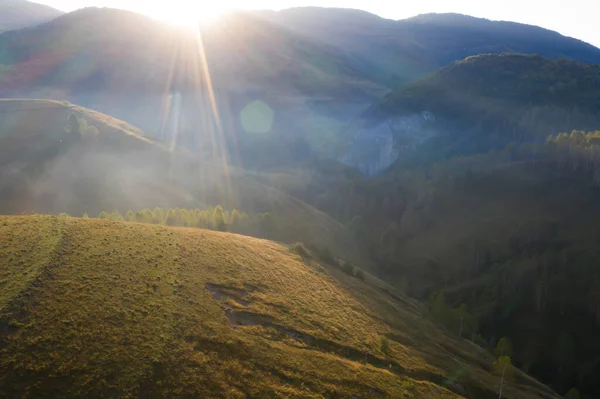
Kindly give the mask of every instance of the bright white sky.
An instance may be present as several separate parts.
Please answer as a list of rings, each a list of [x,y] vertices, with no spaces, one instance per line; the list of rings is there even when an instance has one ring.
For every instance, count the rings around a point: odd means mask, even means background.
[[[176,23],[187,25],[196,14],[202,19],[210,19],[228,9],[270,9],[279,10],[284,8],[315,5],[326,7],[340,7],[362,9],[392,19],[401,19],[424,13],[435,12],[455,12],[497,20],[505,20],[526,23],[541,26],[588,42],[600,47],[600,30],[598,26],[600,14],[600,0],[503,0],[499,1],[473,0],[324,0],[317,1],[302,0],[167,0],[32,0],[66,11],[89,6],[124,8]]]

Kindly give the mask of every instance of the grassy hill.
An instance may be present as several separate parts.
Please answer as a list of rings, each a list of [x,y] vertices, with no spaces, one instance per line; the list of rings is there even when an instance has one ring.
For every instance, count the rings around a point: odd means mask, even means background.
[[[7,30],[23,28],[47,22],[63,14],[63,12],[48,6],[24,0],[3,0],[0,6],[0,32]]]
[[[242,170],[228,166],[216,145],[206,151],[211,157],[204,159],[184,151],[171,150],[144,137],[142,131],[110,116],[67,103],[43,100],[0,100],[0,212],[14,214],[37,212],[98,215],[102,211],[139,211],[145,208],[179,208],[192,209],[220,205],[230,211],[236,208],[251,215],[268,212],[274,215],[279,226],[278,232],[269,238],[289,242],[299,241],[321,248],[327,247],[335,254],[362,264],[367,264],[348,230],[328,215],[277,189],[263,185]],[[85,119],[87,126],[97,128],[97,134],[93,136],[66,131],[70,113]]]
[[[66,396],[123,397],[340,397],[497,398],[498,377],[490,375],[491,356],[468,341],[455,339],[421,317],[421,307],[399,294],[393,296],[371,277],[364,282],[300,256],[280,244],[242,236],[207,231],[82,219],[41,216],[0,217],[0,327],[0,388],[6,397],[62,397]],[[506,398],[551,398],[558,397],[540,383],[518,372],[516,380],[505,389]]]

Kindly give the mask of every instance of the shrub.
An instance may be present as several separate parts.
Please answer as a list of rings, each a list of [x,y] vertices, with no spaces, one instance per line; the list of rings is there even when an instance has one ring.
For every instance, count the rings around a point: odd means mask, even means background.
[[[336,265],[337,263],[330,250],[326,247],[318,249],[317,253],[321,261],[331,265]]]
[[[347,274],[351,276],[355,276],[355,269],[352,263],[347,261],[344,264],[342,267],[342,271]]]
[[[365,276],[364,272],[360,269],[357,269],[355,275],[355,277],[363,281],[365,281]]]
[[[389,355],[390,351],[390,345],[389,340],[387,337],[383,336],[380,339],[380,349],[386,356]]]
[[[295,242],[297,243],[292,244],[291,248],[292,252],[293,252],[301,256],[302,258],[306,259],[311,258],[310,253],[303,243],[299,242]]]

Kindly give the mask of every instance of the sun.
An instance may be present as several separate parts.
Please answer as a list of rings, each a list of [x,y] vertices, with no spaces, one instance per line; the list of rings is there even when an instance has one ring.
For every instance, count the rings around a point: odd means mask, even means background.
[[[185,28],[196,28],[200,25],[208,24],[213,22],[231,9],[225,5],[219,4],[219,0],[213,0],[216,4],[211,4],[207,1],[198,2],[199,4],[174,0],[169,3],[169,7],[162,8],[159,10],[153,10],[152,14],[156,18],[160,19],[170,24]]]

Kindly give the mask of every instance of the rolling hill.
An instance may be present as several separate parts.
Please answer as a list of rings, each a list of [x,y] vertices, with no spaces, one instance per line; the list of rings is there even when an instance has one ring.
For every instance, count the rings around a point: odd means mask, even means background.
[[[8,30],[17,29],[38,25],[47,22],[64,14],[63,12],[48,6],[24,0],[3,0],[0,3],[0,32]]]
[[[457,340],[422,317],[419,304],[380,288],[382,283],[370,277],[364,283],[333,268],[299,256],[280,244],[226,233],[82,219],[41,216],[0,217],[0,282],[2,289],[0,296],[0,388],[6,397],[122,396],[145,397],[342,397],[497,398],[498,377],[490,375],[492,357],[468,340]],[[557,398],[551,390],[518,371],[515,380],[505,387],[506,398]]]
[[[343,48],[352,53],[361,54],[370,61],[374,71],[379,71],[378,78],[389,85],[398,86],[425,75],[453,62],[474,55],[490,53],[512,53],[539,54],[547,58],[563,58],[590,63],[600,63],[600,49],[576,39],[563,36],[555,32],[539,27],[503,21],[494,21],[457,14],[427,14],[397,21],[385,19],[359,10],[312,7],[302,7],[273,12],[262,13],[266,18],[305,36]]]
[[[164,126],[176,123],[179,129],[177,145],[196,151],[200,146],[194,138],[199,130],[222,129],[233,146],[239,136],[252,136],[239,117],[243,111],[258,101],[267,105],[272,115],[261,136],[290,137],[312,134],[337,132],[344,122],[361,112],[387,90],[372,80],[364,59],[333,46],[301,36],[268,21],[247,13],[234,13],[223,17],[217,25],[202,30],[201,34],[179,29],[140,15],[122,10],[87,8],[70,13],[43,25],[23,31],[6,32],[0,36],[0,62],[3,72],[0,76],[0,91],[6,97],[64,99],[113,116],[138,126],[151,136],[162,141],[170,140]]]
[[[211,158],[201,159],[185,151],[171,150],[144,137],[142,131],[114,118],[70,103],[44,100],[0,100],[0,212],[14,214],[36,212],[98,215],[102,211],[134,212],[157,207],[194,209],[220,205],[229,210],[236,208],[249,214],[271,212],[281,224],[279,232],[270,238],[290,242],[300,241],[321,248],[327,247],[336,255],[364,265],[368,265],[346,228],[326,214],[287,194],[262,184],[242,170],[227,166],[215,148]],[[95,134],[68,132],[66,128],[72,113],[85,121],[86,126],[98,129]]]
[[[582,42],[539,28],[503,22],[495,22],[457,15],[427,15],[401,21],[390,21],[356,10],[305,8],[271,12],[232,13],[199,34],[183,31],[143,16],[121,10],[88,8],[76,11],[34,28],[0,34],[0,91],[11,97],[63,99],[112,115],[141,128],[150,136],[164,142],[171,140],[165,126],[177,124],[179,131],[176,144],[197,152],[203,145],[196,140],[198,130],[221,129],[224,133],[230,158],[244,167],[266,168],[252,163],[259,157],[248,146],[259,141],[285,143],[283,151],[288,151],[299,139],[312,152],[336,159],[353,158],[353,151],[346,148],[353,137],[345,132],[346,126],[390,89],[413,81],[452,62],[473,54],[510,52],[537,53],[550,58],[565,57],[584,62],[600,62],[600,50]],[[258,103],[266,111],[255,116],[267,120],[259,138],[244,122],[242,115]],[[283,155],[272,167],[288,166]],[[371,149],[373,142],[357,146]]]
[[[377,135],[389,138],[402,153],[401,159],[430,161],[450,156],[486,152],[492,148],[503,149],[512,142],[517,145],[529,141],[543,141],[548,135],[573,130],[596,130],[600,124],[600,66],[561,59],[550,60],[537,55],[485,54],[466,58],[392,92],[370,108],[353,126],[362,135]],[[378,161],[380,152],[376,152],[374,162]],[[415,153],[414,147],[422,149]]]

